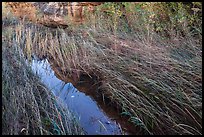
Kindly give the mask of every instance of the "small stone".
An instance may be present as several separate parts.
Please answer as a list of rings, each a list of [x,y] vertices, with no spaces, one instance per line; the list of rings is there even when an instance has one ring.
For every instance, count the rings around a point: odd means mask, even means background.
[[[104,123],[109,124],[110,124],[110,121],[108,121]]]

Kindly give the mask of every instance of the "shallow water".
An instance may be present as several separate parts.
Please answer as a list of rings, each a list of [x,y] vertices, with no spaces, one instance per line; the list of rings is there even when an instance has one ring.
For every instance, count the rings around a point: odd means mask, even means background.
[[[55,96],[67,105],[70,111],[74,112],[79,119],[80,124],[87,134],[92,135],[100,134],[101,135],[107,135],[105,134],[114,135],[118,135],[122,134],[120,125],[114,120],[112,120],[113,118],[108,117],[105,112],[101,109],[99,104],[90,96],[85,93],[87,92],[77,90],[72,84],[73,83],[66,83],[56,77],[54,72],[51,68],[46,58],[44,61],[38,61],[34,59],[33,59],[31,64],[32,68],[33,71],[39,75],[43,83],[53,92]],[[107,111],[111,111],[113,110],[109,110]]]

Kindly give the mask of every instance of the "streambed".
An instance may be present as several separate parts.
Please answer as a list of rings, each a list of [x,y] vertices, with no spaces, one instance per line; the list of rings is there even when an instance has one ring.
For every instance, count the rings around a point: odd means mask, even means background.
[[[51,67],[47,59],[42,60],[40,61],[34,58],[33,58],[31,63],[32,69],[41,79],[44,84],[51,90],[57,99],[61,100],[69,109],[71,111],[76,115],[79,119],[80,124],[84,130],[86,134],[91,135],[112,135],[129,134],[126,132],[122,131],[121,125],[117,122],[118,116],[116,116],[116,112],[114,112],[111,108],[107,108],[105,113],[99,104],[95,101],[93,97],[89,96],[85,91],[80,91],[73,86],[72,83],[67,83],[63,81],[56,77],[54,72]],[[106,112],[109,112],[108,116]]]

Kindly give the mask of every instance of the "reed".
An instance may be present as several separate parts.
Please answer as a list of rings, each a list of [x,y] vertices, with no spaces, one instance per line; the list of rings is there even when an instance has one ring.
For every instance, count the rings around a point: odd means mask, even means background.
[[[63,75],[74,79],[76,83],[80,81],[80,76],[83,74],[93,78],[97,76],[96,83],[100,83],[97,92],[110,100],[109,104],[117,104],[121,111],[121,116],[127,116],[130,122],[134,124],[139,134],[146,134],[161,135],[166,134],[170,135],[181,134],[195,134],[202,135],[202,45],[201,47],[202,40],[190,35],[171,37],[165,37],[150,29],[148,31],[140,29],[136,31],[139,27],[131,28],[132,24],[129,21],[129,27],[123,27],[128,24],[120,16],[117,20],[108,16],[104,13],[99,13],[95,12],[95,22],[91,21],[86,24],[75,27],[71,26],[66,29],[53,29],[44,27],[44,26],[24,24],[24,26],[20,31],[30,44],[29,37],[35,37],[32,46],[32,53],[47,57],[51,64],[60,67]],[[138,15],[130,18],[136,22]],[[19,43],[23,48],[25,40]],[[144,28],[148,25],[146,24],[140,28]],[[117,23],[111,23],[114,19]]]
[[[66,135],[76,135],[84,134],[84,132],[80,126],[76,117],[58,100],[54,96],[41,81],[39,77],[35,75],[32,71],[28,61],[25,60],[25,55],[23,54],[22,45],[23,45],[28,56],[26,57],[31,57],[31,52],[36,39],[32,39],[31,35],[34,32],[25,29],[22,23],[18,22],[20,23],[13,25],[16,27],[12,28],[8,23],[5,28],[3,24],[2,37],[2,134],[5,135]],[[10,19],[11,22],[15,20]]]

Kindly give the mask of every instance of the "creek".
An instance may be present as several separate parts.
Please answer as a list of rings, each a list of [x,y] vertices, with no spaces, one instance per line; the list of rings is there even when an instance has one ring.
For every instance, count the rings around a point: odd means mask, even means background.
[[[60,99],[66,106],[67,104],[68,109],[72,112],[79,118],[79,122],[86,134],[91,135],[112,135],[129,134],[126,132],[122,131],[121,125],[120,125],[116,119],[120,119],[117,112],[110,107],[105,106],[101,101],[100,105],[93,97],[86,88],[79,90],[78,89],[74,87],[72,83],[66,82],[56,77],[55,73],[52,69],[47,59],[42,60],[40,61],[34,58],[33,57],[31,64],[33,72],[34,72],[40,77],[42,82],[47,86],[49,90],[51,90],[55,97],[55,98]],[[90,92],[94,93],[94,90]]]

